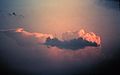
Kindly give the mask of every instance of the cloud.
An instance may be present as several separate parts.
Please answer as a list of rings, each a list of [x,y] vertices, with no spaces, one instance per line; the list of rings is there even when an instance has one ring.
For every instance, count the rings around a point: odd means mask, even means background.
[[[55,47],[53,46],[63,49],[68,49],[75,50],[82,49],[89,46],[90,47],[91,46],[92,47],[96,47],[100,46],[100,41],[101,41],[99,36],[98,36],[92,32],[89,33],[85,32],[82,28],[82,30],[74,32],[69,31],[65,33],[64,32],[62,36],[63,40],[59,40],[58,38],[54,38],[50,39],[52,38],[47,38],[46,43],[45,41],[45,45]]]
[[[11,16],[17,16],[15,12],[11,13],[7,13]]]
[[[71,31],[63,33],[62,38],[62,40],[61,40],[56,37],[55,37],[51,34],[46,34],[34,32],[29,32],[25,30],[22,28],[17,28],[17,29],[1,30],[0,32],[2,32],[9,37],[13,39],[20,45],[27,47],[27,46],[40,45],[44,45],[50,47],[56,47],[62,49],[66,49],[75,50],[82,49],[86,47],[96,47],[100,46],[100,41],[101,41],[99,36],[95,35],[93,32],[88,33],[83,30],[83,29],[79,31],[73,32],[69,32]]]
[[[87,40],[88,41],[97,43],[99,46],[101,42],[100,36],[98,36],[93,32],[87,32],[83,29],[81,29],[81,30],[73,32],[72,31],[68,31],[62,34],[62,39],[66,41],[73,40],[71,39],[83,38],[83,40]]]
[[[5,35],[13,39],[20,45],[26,46],[29,45],[27,46],[31,45],[35,45],[38,44],[39,45],[45,42],[46,38],[51,37],[51,38],[54,37],[50,34],[36,33],[35,31],[34,33],[25,31],[23,28],[19,28],[15,29],[3,30],[1,30],[0,33],[4,33]]]
[[[86,40],[85,40],[82,38],[74,39],[67,41],[62,41],[56,38],[50,39],[52,38],[47,38],[45,45],[55,47],[53,46],[63,49],[68,49],[75,50],[82,49],[88,46],[94,47],[98,47],[99,45],[98,44],[94,42],[90,42]]]
[[[24,18],[24,16],[20,14],[13,11],[12,12],[0,10],[0,16],[9,16],[7,17],[12,16],[17,17]]]
[[[16,12],[11,12],[7,14],[10,16],[16,16],[24,18],[24,16],[22,15],[17,14]]]

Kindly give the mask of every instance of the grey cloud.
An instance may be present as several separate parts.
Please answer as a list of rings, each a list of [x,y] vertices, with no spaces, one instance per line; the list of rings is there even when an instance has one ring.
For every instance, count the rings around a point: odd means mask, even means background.
[[[86,40],[85,40],[82,38],[72,39],[68,41],[62,41],[56,38],[50,39],[52,38],[47,38],[46,43],[45,41],[45,45],[53,47],[57,47],[63,49],[77,50],[82,49],[89,46],[93,47],[97,47],[100,45],[96,45],[98,44],[94,42],[90,42]]]

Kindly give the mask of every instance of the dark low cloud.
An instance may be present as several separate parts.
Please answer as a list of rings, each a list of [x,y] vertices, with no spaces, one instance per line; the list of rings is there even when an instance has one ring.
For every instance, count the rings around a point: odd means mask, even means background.
[[[76,50],[84,48],[88,46],[94,47],[98,47],[99,45],[96,44],[98,43],[88,41],[83,39],[83,38],[74,39],[67,41],[62,41],[56,38],[50,39],[52,38],[47,38],[47,41],[46,39],[45,45],[53,47],[57,47],[63,49],[67,49]]]
[[[57,47],[61,49],[65,49],[76,50],[82,49],[86,47],[96,47],[100,46],[101,41],[100,36],[99,36],[92,32],[87,32],[83,29],[81,29],[81,30],[73,32],[71,31],[66,32],[62,34],[62,38],[60,41],[59,39],[55,37],[56,38],[47,38],[45,44],[45,45],[53,47]]]

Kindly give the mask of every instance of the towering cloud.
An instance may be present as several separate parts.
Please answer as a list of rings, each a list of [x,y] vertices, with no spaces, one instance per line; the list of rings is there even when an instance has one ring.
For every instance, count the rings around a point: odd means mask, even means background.
[[[47,38],[46,43],[45,44],[49,46],[54,46],[59,48],[66,49],[76,50],[84,48],[88,46],[96,47],[100,46],[100,41],[101,43],[100,37],[95,34],[92,32],[86,33],[88,32],[85,32],[82,28],[82,30],[74,32],[69,31],[62,34],[62,39],[64,40],[59,40],[58,38],[54,38],[50,39],[52,38]]]
[[[73,32],[71,31],[66,32],[62,34],[63,41],[64,39],[65,41],[74,39],[81,38],[84,40],[91,42],[93,42],[94,44],[94,41],[97,45],[101,45],[99,44],[101,43],[100,36],[97,36],[95,33],[91,32],[87,32],[83,29],[81,29],[81,30]]]
[[[86,33],[83,29],[78,32],[79,37],[81,37],[85,40],[92,42],[94,42],[98,45],[100,45],[101,41],[100,36],[97,36],[95,33],[91,32],[87,33],[87,31]]]
[[[61,40],[56,37],[55,37],[51,34],[47,34],[32,32],[25,31],[23,28],[17,28],[17,29],[1,30],[0,32],[1,32],[13,39],[17,41],[16,42],[20,45],[26,46],[35,45],[42,45],[40,44],[48,46],[55,47],[62,49],[66,49],[75,50],[81,49],[89,46],[93,47],[97,47],[100,46],[100,41],[101,41],[99,36],[98,36],[92,32],[88,33],[83,30],[83,29],[79,31],[73,32],[69,31],[62,34],[62,40]]]

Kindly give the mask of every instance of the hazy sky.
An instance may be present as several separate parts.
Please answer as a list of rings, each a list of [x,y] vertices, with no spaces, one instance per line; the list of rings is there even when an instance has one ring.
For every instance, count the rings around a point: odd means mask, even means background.
[[[101,50],[104,52],[108,52],[108,53],[110,56],[109,51],[114,51],[114,48],[117,48],[119,43],[120,37],[120,11],[118,7],[118,3],[112,2],[108,0],[0,0],[0,28],[1,30],[8,29],[14,29],[20,27],[24,28],[28,31],[30,32],[34,32],[49,33],[55,35],[59,35],[62,33],[70,30],[71,31],[75,31],[80,29],[84,29],[89,32],[93,32],[100,36],[101,38],[101,42],[102,42],[100,50]],[[42,53],[42,50],[44,53],[44,49],[49,53],[50,51],[48,50],[51,50],[51,54],[53,58],[53,62],[54,61],[54,57],[56,58],[55,61],[57,60],[56,53],[62,57],[63,56],[61,50],[60,50],[56,48],[49,49],[49,48],[40,47]],[[27,45],[27,48],[24,49],[24,48],[18,46],[14,49],[14,45],[16,45],[16,42],[12,40],[12,46],[14,51],[16,49],[20,50],[23,49],[23,53],[25,49],[29,52],[29,48]],[[4,45],[0,44],[0,47],[6,45],[3,39],[0,39],[3,43],[3,44]],[[7,50],[9,50],[9,41],[6,41],[8,48],[4,48]],[[64,52],[65,57],[67,52],[69,54],[73,54],[71,50],[71,52],[64,51]],[[79,51],[77,52],[75,52],[75,54],[78,53],[78,57],[79,57],[79,53],[82,53]],[[32,53],[32,49],[34,50],[34,47],[32,46],[33,48],[30,49],[31,51],[30,53]],[[39,52],[39,47],[36,48]],[[90,52],[86,50],[85,52]],[[38,60],[37,57],[36,55],[36,59]],[[64,56],[62,59],[64,60]],[[12,39],[9,39],[7,40],[11,40]],[[89,50],[93,50],[94,49],[91,49]],[[19,38],[18,35],[17,38]],[[25,41],[24,39],[23,43]],[[49,57],[49,55],[46,56]],[[94,50],[93,52],[94,55]]]
[[[118,5],[115,3],[110,1],[96,0],[55,0],[13,0],[9,1],[5,0],[1,0],[0,5],[1,14],[0,15],[0,29],[5,29],[22,27],[30,31],[55,34],[59,34],[69,30],[73,31],[81,29],[84,29],[88,31],[92,31],[95,32],[100,35],[103,39],[103,40],[107,39],[112,40],[113,38],[114,37],[119,38],[115,36],[120,35],[120,32],[118,31],[120,27],[119,25],[120,23],[119,18],[120,20],[120,13],[118,9],[117,8]],[[15,12],[18,16],[14,17],[8,16],[8,13],[13,13],[11,12]],[[18,15],[23,15],[24,17],[25,18],[21,17]],[[111,34],[111,33],[115,33],[116,34]]]
[[[112,19],[112,22],[118,23],[117,19],[115,18],[119,18],[119,12],[117,11],[111,10],[113,9],[108,9],[103,6],[98,4],[98,0],[62,0],[13,0],[9,1],[5,0],[1,0],[0,9],[4,11],[2,12],[8,13],[12,12],[16,12],[18,14],[24,15],[25,17],[25,18],[21,20],[21,18],[17,18],[17,24],[14,18],[12,22],[12,23],[8,21],[8,24],[2,22],[3,28],[9,28],[9,25],[14,27],[18,27],[16,25],[27,28],[29,30],[35,31],[48,33],[49,30],[49,33],[57,33],[64,32],[70,30],[77,30],[83,28],[84,28],[88,30],[97,30],[98,26],[102,26],[102,29],[107,27],[103,27],[104,26],[110,24]],[[7,21],[5,17],[2,18],[2,19]],[[100,23],[102,20],[102,24]],[[7,18],[8,20],[10,19],[8,18]],[[0,27],[1,29],[2,27],[2,26]],[[111,25],[110,26],[111,28]]]

